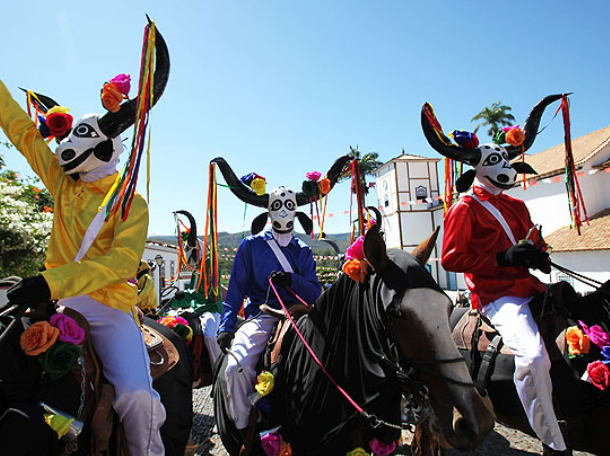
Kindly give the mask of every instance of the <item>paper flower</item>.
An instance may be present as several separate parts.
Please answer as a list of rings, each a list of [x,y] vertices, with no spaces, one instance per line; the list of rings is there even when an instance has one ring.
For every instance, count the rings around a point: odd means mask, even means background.
[[[584,334],[582,330],[576,326],[573,326],[566,329],[566,340],[568,344],[569,352],[569,356],[575,356],[589,353],[590,347],[590,342],[588,336]]]
[[[599,325],[595,325],[590,328],[582,321],[579,320],[579,325],[581,326],[591,342],[601,348],[610,345],[610,337]]]
[[[261,397],[263,397],[271,393],[274,387],[274,377],[272,373],[267,371],[264,371],[259,374],[257,378],[257,382],[254,389],[258,392]]]
[[[102,103],[105,109],[113,113],[117,113],[120,109],[120,105],[125,97],[117,87],[114,83],[105,83],[102,90],[101,97]]]
[[[174,331],[185,341],[187,345],[192,341],[193,333],[193,332],[192,328],[188,325],[177,323],[173,328]]]
[[[129,74],[119,74],[110,80],[109,83],[113,84],[122,95],[128,96],[130,89],[130,85],[131,79]]]
[[[364,236],[359,236],[354,243],[347,248],[345,259],[349,260],[356,259],[364,259],[364,252],[363,248],[364,244]]]
[[[81,351],[79,347],[71,343],[58,342],[52,346],[38,358],[39,363],[43,369],[47,372],[52,379],[56,379],[62,377],[73,370],[80,355]]]
[[[610,346],[604,346],[601,351],[601,354],[603,358],[602,361],[604,364],[609,365],[610,363]]]
[[[173,329],[177,324],[180,324],[185,326],[189,326],[187,320],[182,317],[176,316],[166,316],[157,321],[159,322],[159,323],[165,326]]]
[[[50,322],[51,326],[58,328],[60,333],[59,338],[60,341],[77,345],[81,344],[85,338],[85,331],[77,324],[75,320],[65,314],[57,313],[50,318]]]
[[[64,107],[57,106],[48,110],[46,114],[46,126],[48,129],[50,134],[56,138],[60,139],[66,136],[71,130],[73,121],[73,117],[68,113],[69,109]]]
[[[522,145],[525,139],[525,135],[523,131],[516,126],[516,127],[510,129],[506,131],[505,140],[507,143],[513,146],[518,146]]]
[[[355,259],[351,259],[344,263],[342,270],[353,280],[364,284],[368,271],[368,264],[363,260]]]
[[[479,142],[478,138],[475,133],[471,133],[466,131],[460,130],[454,130],[451,135],[457,144],[465,148],[470,149],[478,148]]]
[[[310,180],[304,180],[302,184],[302,190],[308,197],[312,199],[317,197],[320,193],[320,190],[318,185],[316,181]]]
[[[306,178],[309,180],[316,182],[321,178],[321,173],[317,171],[314,171],[306,173]]]
[[[45,352],[57,341],[60,333],[58,328],[53,327],[46,321],[41,321],[35,323],[22,333],[20,337],[20,346],[27,356],[35,356]]]
[[[610,371],[607,365],[600,361],[594,361],[587,366],[587,372],[589,379],[594,386],[601,390],[606,389],[610,384]]]
[[[328,194],[331,188],[330,181],[329,179],[325,177],[318,182],[318,186],[320,193],[324,195]]]
[[[362,447],[357,447],[352,450],[346,453],[346,456],[369,456],[369,453],[365,451]]]
[[[392,442],[388,444],[381,442],[376,438],[373,438],[369,443],[369,447],[375,456],[388,456],[393,453],[396,448],[396,443]]]
[[[266,193],[266,183],[264,178],[257,177],[252,180],[250,184],[251,187],[259,197]]]

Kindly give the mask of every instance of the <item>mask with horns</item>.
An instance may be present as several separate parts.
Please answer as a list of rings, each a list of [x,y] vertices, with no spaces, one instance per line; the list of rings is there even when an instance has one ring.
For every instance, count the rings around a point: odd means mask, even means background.
[[[67,175],[79,173],[83,179],[89,172],[94,179],[115,173],[118,157],[123,151],[120,134],[134,124],[138,99],[134,98],[120,105],[120,109],[116,112],[108,112],[102,115],[94,114],[88,114],[79,119],[69,133],[60,142],[55,151],[59,164]],[[170,64],[167,46],[161,34],[157,30],[155,43],[156,55],[156,63],[154,83],[153,106],[163,94],[168,79]],[[50,97],[33,92],[33,101],[41,111],[45,113],[50,109],[60,105]],[[99,174],[94,171],[103,169],[108,171]]]
[[[263,230],[269,217],[272,223],[272,229],[279,234],[291,233],[294,228],[294,218],[298,219],[306,233],[310,234],[313,227],[312,221],[305,213],[297,211],[297,207],[313,202],[312,198],[303,192],[297,192],[285,187],[278,187],[268,194],[258,195],[238,178],[228,164],[221,156],[212,160],[211,163],[216,163],[231,191],[243,202],[256,206],[266,208],[268,212],[262,213],[253,220],[251,228],[252,234],[256,234]],[[335,161],[327,174],[332,190],[346,164],[353,158],[348,155],[344,155]]]
[[[517,173],[537,173],[530,165],[524,162],[516,162],[511,164],[510,161],[526,151],[533,145],[543,112],[548,105],[562,98],[562,93],[545,97],[533,108],[524,125],[523,131],[524,135],[523,142],[519,145],[502,146],[494,143],[490,143],[479,145],[475,143],[474,147],[465,147],[454,143],[444,134],[431,106],[428,102],[423,105],[421,115],[421,121],[424,134],[430,145],[443,156],[472,166],[475,169],[465,172],[456,183],[456,188],[460,193],[468,190],[476,177],[481,182],[501,190],[510,189],[515,185]]]

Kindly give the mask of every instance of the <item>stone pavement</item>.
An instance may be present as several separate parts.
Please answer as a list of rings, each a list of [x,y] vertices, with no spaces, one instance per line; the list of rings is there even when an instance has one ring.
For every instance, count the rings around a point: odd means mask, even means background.
[[[194,390],[193,399],[194,415],[192,437],[193,441],[187,450],[186,456],[229,456],[225,450],[219,437],[215,430],[215,424],[212,401],[210,397],[210,387]],[[541,454],[541,444],[535,439],[521,432],[496,424],[495,428],[475,451],[466,453],[448,449],[445,456],[533,456]],[[404,431],[403,436],[404,446],[394,455],[399,456],[411,456],[409,445],[413,435],[408,431]],[[574,456],[594,456],[589,453],[581,452],[574,452]]]

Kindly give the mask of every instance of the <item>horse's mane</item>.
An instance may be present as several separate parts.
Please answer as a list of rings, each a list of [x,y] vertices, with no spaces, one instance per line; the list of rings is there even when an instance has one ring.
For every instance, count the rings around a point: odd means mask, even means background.
[[[389,250],[390,264],[382,273],[369,275],[365,284],[359,284],[344,274],[319,298],[311,312],[297,322],[299,329],[326,369],[339,385],[367,412],[394,424],[400,424],[400,404],[401,388],[394,371],[384,359],[398,361],[398,353],[394,343],[387,336],[386,324],[388,306],[408,288],[439,288],[416,258],[402,250]],[[282,410],[282,432],[297,453],[315,454],[324,447],[324,454],[333,454],[333,441],[343,431],[362,422],[357,411],[329,380],[312,358],[295,332],[291,330],[284,341],[281,359],[278,365],[274,410]],[[388,441],[398,439],[399,431],[384,427],[377,431],[376,437]]]

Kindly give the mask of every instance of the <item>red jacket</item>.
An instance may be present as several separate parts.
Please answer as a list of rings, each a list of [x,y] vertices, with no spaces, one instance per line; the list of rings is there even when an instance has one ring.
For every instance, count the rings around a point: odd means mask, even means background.
[[[502,267],[497,265],[496,254],[511,247],[512,243],[496,218],[469,194],[459,200],[449,209],[444,222],[444,232],[442,258],[442,264],[445,270],[464,273],[467,285],[472,293],[472,307],[476,308],[505,296],[528,297],[545,292],[545,286],[524,267]],[[517,241],[523,239],[533,224],[528,210],[523,201],[509,196],[502,193],[496,196],[479,187],[474,187],[474,193],[483,201],[488,200],[501,212],[511,229]],[[529,237],[537,247],[541,242],[539,231],[535,230]]]

